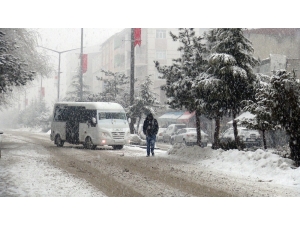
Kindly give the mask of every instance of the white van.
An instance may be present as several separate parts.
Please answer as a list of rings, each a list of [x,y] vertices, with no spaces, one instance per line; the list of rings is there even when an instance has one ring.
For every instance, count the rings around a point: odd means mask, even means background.
[[[53,117],[51,125],[51,131],[50,138],[58,147],[62,147],[65,141],[72,144],[83,144],[84,147],[90,149],[94,149],[98,146],[102,146],[106,145],[111,146],[115,149],[122,149],[124,145],[128,143],[130,135],[130,131],[124,108],[119,103],[103,102],[62,102],[54,104]]]

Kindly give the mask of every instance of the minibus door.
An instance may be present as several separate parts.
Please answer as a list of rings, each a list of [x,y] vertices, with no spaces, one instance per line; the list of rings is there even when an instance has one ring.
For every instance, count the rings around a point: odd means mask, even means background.
[[[80,112],[80,108],[78,107],[68,107],[68,111],[66,125],[66,141],[72,144],[79,144],[79,126]]]

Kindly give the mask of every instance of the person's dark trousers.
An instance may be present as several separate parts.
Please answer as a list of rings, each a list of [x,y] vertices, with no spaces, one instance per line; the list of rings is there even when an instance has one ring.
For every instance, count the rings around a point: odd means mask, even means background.
[[[154,154],[154,150],[156,139],[156,135],[150,135],[152,136],[148,136],[146,137],[147,145],[147,153],[148,157],[150,154],[150,150],[152,154]]]

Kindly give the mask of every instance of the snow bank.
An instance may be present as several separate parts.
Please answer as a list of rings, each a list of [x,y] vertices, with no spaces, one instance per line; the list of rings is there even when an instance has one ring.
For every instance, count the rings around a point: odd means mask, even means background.
[[[169,155],[175,155],[191,162],[200,164],[204,166],[237,176],[244,177],[250,177],[259,181],[267,181],[282,185],[294,187],[300,185],[300,168],[295,169],[293,166],[293,161],[282,157],[269,151],[267,152],[261,149],[257,149],[256,151],[240,151],[236,149],[225,151],[221,149],[213,150],[210,148],[201,148],[197,146],[189,147],[181,145],[174,145],[168,152]]]

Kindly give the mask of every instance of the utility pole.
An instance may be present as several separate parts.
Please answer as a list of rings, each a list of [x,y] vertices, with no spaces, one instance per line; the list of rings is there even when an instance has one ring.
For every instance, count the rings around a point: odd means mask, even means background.
[[[79,48],[72,49],[64,51],[58,51],[48,48],[41,46],[39,46],[39,47],[55,52],[59,54],[58,72],[58,78],[57,76],[58,81],[57,94],[57,99],[58,103],[60,99],[59,100],[60,94],[60,72],[61,74],[60,70],[61,56],[62,52],[63,53],[79,49]]]
[[[83,99],[83,64],[82,66],[83,62],[83,28],[81,28],[81,46],[80,61],[80,101],[84,100]]]
[[[134,28],[131,28],[131,42],[130,40],[131,46],[131,59],[130,72],[131,70],[130,79],[130,105],[132,106],[134,103],[134,68],[135,64],[134,59]],[[134,122],[135,124],[134,118],[131,118],[131,121],[129,125],[130,129],[130,133],[133,134],[134,134]]]
[[[133,105],[134,101],[134,69],[135,65],[134,48],[134,28],[131,28],[131,63],[130,68],[131,68],[130,72],[131,70],[130,79],[130,105]]]

